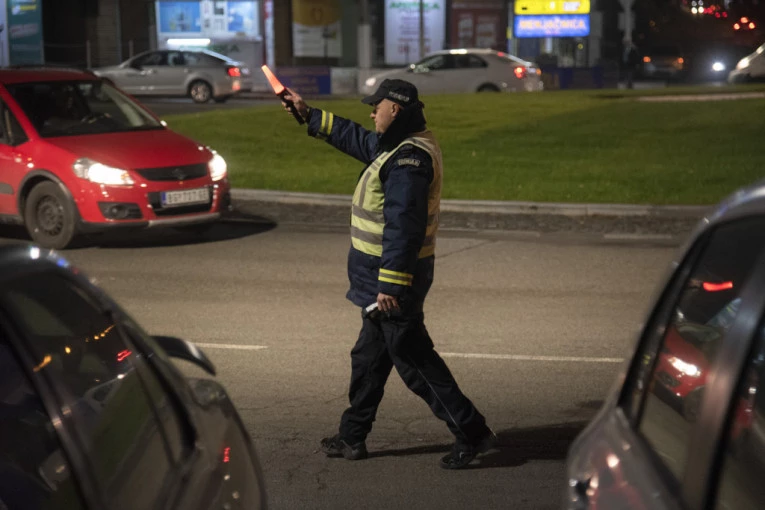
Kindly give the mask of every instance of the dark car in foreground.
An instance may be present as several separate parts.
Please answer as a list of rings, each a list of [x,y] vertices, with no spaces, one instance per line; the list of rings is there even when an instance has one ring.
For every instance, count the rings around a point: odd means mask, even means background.
[[[262,474],[253,444],[224,388],[212,379],[185,377],[170,358],[186,359],[214,375],[214,366],[196,346],[174,337],[149,337],[129,315],[74,267],[55,253],[31,246],[0,247],[0,508],[7,510],[67,509],[159,510],[260,509],[266,505]]]
[[[765,383],[765,199],[765,180],[731,195],[704,218],[670,267],[667,278],[660,286],[635,347],[614,388],[596,417],[571,445],[567,461],[567,486],[564,507],[570,509],[599,509],[610,508],[694,510],[709,509],[753,510],[765,507]]]
[[[166,124],[132,98],[96,76],[78,69],[0,69],[0,221],[24,224],[34,243],[48,248],[64,249],[79,235],[113,230],[158,227],[204,230],[231,209],[230,190],[225,159],[213,150],[167,128]]]

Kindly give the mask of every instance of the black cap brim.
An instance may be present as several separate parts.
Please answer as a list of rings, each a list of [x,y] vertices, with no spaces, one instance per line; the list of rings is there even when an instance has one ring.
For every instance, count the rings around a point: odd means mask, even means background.
[[[363,104],[372,105],[372,106],[376,105],[382,101],[385,97],[381,96],[376,93],[375,94],[368,96],[364,97],[361,101]]]

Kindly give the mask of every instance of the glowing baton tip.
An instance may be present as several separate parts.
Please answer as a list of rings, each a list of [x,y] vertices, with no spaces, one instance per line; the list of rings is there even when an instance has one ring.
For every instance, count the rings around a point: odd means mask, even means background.
[[[280,95],[285,91],[285,88],[275,75],[273,73],[267,65],[263,65],[261,68],[275,94]]]

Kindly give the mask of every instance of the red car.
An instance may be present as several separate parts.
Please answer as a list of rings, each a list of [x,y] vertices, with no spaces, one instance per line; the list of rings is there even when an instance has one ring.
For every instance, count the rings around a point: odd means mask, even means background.
[[[168,129],[163,122],[132,98],[93,74],[76,69],[0,69],[0,220],[24,225],[35,243],[46,248],[63,249],[79,234],[103,231],[112,228],[138,228],[164,226],[199,229],[208,226],[231,208],[230,189],[225,160],[214,151]]]

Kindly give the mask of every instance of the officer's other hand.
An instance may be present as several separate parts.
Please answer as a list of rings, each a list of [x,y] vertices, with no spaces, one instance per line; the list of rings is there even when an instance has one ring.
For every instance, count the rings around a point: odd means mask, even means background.
[[[287,112],[291,113],[288,104],[284,101],[291,101],[296,109],[299,115],[305,120],[307,120],[308,110],[308,105],[304,101],[302,97],[290,88],[286,88],[287,92],[284,96],[284,100],[286,100],[281,102]]]
[[[398,300],[395,296],[389,295],[383,293],[379,293],[377,297],[378,308],[383,312],[387,313],[395,310],[399,310],[399,305]]]

